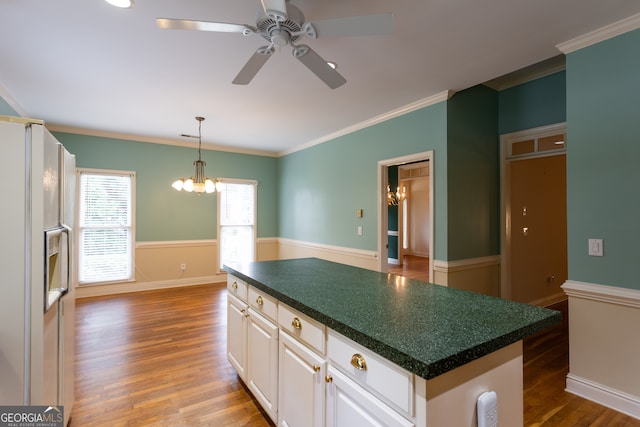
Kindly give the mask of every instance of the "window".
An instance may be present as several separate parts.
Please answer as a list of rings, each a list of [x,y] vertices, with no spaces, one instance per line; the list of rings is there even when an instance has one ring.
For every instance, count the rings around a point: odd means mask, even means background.
[[[131,172],[79,169],[78,226],[78,279],[80,284],[125,281],[133,280],[134,208],[135,173]]]
[[[256,195],[257,181],[224,181],[218,194],[218,232],[220,269],[226,264],[230,265],[255,260],[256,212]]]

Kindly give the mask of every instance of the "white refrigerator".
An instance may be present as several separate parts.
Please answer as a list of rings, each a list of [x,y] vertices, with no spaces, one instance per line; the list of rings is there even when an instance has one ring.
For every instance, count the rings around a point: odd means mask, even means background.
[[[74,385],[75,257],[73,236],[75,187],[75,158],[46,130],[42,121],[18,117],[0,116],[0,175],[1,217],[4,225],[0,254],[0,405],[33,405],[64,406],[64,424],[67,425],[74,402]]]

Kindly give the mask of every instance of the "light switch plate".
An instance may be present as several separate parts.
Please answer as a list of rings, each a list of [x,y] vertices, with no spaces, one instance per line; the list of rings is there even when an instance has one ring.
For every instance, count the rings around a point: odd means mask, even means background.
[[[603,256],[603,240],[601,239],[588,239],[588,254],[591,256]]]

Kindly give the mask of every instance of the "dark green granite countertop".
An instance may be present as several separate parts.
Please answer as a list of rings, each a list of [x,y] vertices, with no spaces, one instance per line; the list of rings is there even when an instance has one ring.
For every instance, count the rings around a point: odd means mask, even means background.
[[[404,368],[426,379],[430,379],[497,350],[560,322],[560,312],[450,288],[313,258],[257,262],[230,267],[225,265],[225,270],[251,285]]]

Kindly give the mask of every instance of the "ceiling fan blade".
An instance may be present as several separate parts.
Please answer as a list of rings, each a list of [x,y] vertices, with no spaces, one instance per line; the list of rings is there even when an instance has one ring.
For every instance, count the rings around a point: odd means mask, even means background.
[[[366,35],[372,35],[389,34],[393,32],[394,28],[394,19],[390,12],[385,14],[380,14],[338,18],[314,21],[310,23],[315,29],[316,37],[344,37]]]
[[[244,24],[239,24],[193,20],[188,20],[164,18],[157,18],[156,21],[157,26],[162,29],[185,30],[210,31],[217,32],[230,32],[241,33],[247,35],[254,33],[257,29]]]
[[[310,70],[326,84],[332,89],[334,89],[346,83],[346,79],[333,68],[321,57],[307,45],[296,45],[293,50],[293,55],[298,59]]]
[[[242,85],[247,85],[254,77],[272,55],[274,51],[273,46],[262,46],[254,53],[232,82],[233,84]]]
[[[262,5],[266,15],[273,19],[277,22],[284,22],[287,18],[287,13],[286,0],[261,0]]]

